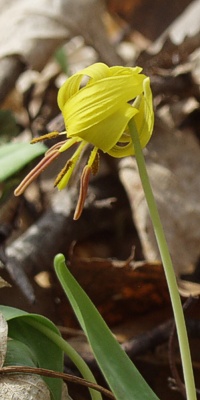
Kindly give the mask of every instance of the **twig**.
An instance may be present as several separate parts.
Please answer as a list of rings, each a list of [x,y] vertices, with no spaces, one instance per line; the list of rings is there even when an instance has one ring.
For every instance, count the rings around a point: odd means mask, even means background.
[[[25,373],[26,374],[34,374],[42,376],[46,376],[52,378],[57,378],[83,386],[94,389],[100,392],[105,395],[109,398],[113,400],[115,400],[115,398],[112,393],[108,390],[97,384],[88,381],[82,378],[74,376],[70,374],[59,372],[54,371],[42,368],[37,368],[22,366],[5,366],[7,367],[0,368],[0,374],[4,375],[9,374]]]

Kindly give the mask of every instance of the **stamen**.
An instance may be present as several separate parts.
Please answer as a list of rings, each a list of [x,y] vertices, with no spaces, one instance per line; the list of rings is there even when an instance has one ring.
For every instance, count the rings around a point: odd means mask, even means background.
[[[97,152],[94,160],[91,166],[92,174],[95,175],[96,175],[99,169],[100,159],[100,157],[99,152]]]
[[[54,183],[54,187],[56,187],[64,176],[73,165],[73,161],[71,160],[72,159],[68,160],[64,167],[62,169],[57,176],[55,181]]]
[[[61,175],[59,174],[57,178],[55,183],[60,191],[61,190],[68,184],[68,183],[70,179],[76,165],[80,157],[81,153],[83,149],[86,145],[86,141],[82,141],[82,144],[81,142],[73,155],[67,163],[63,170],[61,171]]]
[[[83,170],[81,177],[80,186],[79,196],[75,211],[73,219],[77,221],[80,217],[82,213],[86,197],[89,181],[90,176],[91,172],[91,167],[90,167],[87,165],[86,165]]]
[[[31,183],[52,163],[52,161],[56,159],[60,154],[59,152],[55,152],[51,153],[42,159],[36,166],[36,167],[31,170],[30,173],[26,176],[15,190],[14,193],[15,196],[17,196],[21,195],[30,184]]]
[[[52,139],[58,137],[61,133],[58,132],[58,131],[55,131],[48,133],[44,135],[39,136],[41,137],[33,138],[30,143],[33,144],[34,144],[47,139]]]

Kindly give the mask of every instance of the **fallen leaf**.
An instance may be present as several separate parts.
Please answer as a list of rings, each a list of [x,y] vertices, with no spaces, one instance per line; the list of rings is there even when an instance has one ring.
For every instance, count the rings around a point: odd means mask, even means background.
[[[1,34],[0,42],[1,46],[1,57],[17,54],[21,55],[26,61],[36,69],[41,69],[58,45],[63,39],[67,37],[68,33],[67,27],[61,21],[60,7],[54,2],[43,1],[41,2],[37,0],[31,3],[25,0],[9,1],[5,4],[3,0],[0,1],[1,14],[0,18]]]
[[[163,308],[169,304],[169,296],[163,269],[160,263],[153,263],[137,262],[129,260],[125,261],[97,258],[82,258],[74,255],[71,259],[70,264],[70,270],[81,286],[86,292],[101,313],[106,322],[113,326],[134,316],[144,314],[155,309]],[[62,318],[65,314],[67,319],[72,318],[73,322],[73,316],[66,300],[62,305],[60,304],[58,312],[62,314]]]
[[[185,273],[191,273],[199,257],[200,225],[200,182],[199,178],[200,162],[200,150],[198,141],[191,131],[182,132],[170,126],[169,127],[162,121],[157,121],[154,133],[146,151],[146,163],[148,172],[164,229],[172,258],[177,275]],[[131,158],[120,160],[119,169],[120,177],[129,198],[132,209],[134,221],[136,225],[146,259],[150,261],[159,260],[160,257],[152,225],[137,168],[135,159]]]
[[[125,0],[121,1],[115,0],[107,0],[108,8],[111,13],[115,16],[116,14],[125,20],[131,26],[133,30],[136,30],[144,35],[150,40],[154,40],[179,16],[192,0],[176,0],[170,3],[170,8],[167,0],[160,0],[155,2],[151,2],[148,0]]]
[[[0,18],[0,58],[12,55],[20,55],[24,61],[34,69],[41,70],[57,48],[65,41],[69,40],[72,36],[82,35],[87,43],[94,46],[106,63],[116,64],[120,62],[120,58],[116,53],[112,45],[109,43],[101,17],[104,11],[101,2],[92,0],[83,1],[63,0],[56,2],[53,0],[48,0],[29,2],[25,0],[8,1],[0,0],[0,7],[1,11]]]
[[[176,20],[170,25],[156,42],[152,45],[151,50],[153,53],[157,53],[162,47],[167,38],[169,40],[176,45],[183,43],[186,37],[192,37],[200,33],[200,4],[199,0],[196,0],[191,2],[188,6]]]

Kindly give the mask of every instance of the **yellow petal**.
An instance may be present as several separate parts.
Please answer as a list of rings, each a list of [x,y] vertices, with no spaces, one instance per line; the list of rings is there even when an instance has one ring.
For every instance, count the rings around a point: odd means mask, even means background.
[[[134,120],[139,135],[141,146],[144,148],[150,139],[153,130],[154,120],[153,103],[152,98],[152,94],[150,86],[150,81],[147,77],[144,81],[143,85],[144,89],[144,94],[141,98],[139,109],[139,112],[135,115]]]
[[[137,96],[142,93],[144,76],[143,75],[139,75],[137,80],[133,80],[129,77],[112,77],[108,79],[97,82],[90,86],[87,86],[81,90],[67,102],[62,111],[64,116],[68,137],[78,136],[105,151],[113,147],[118,141],[120,136],[123,132],[122,127],[126,128],[126,122],[128,123],[130,117],[134,115],[137,111],[127,103]],[[101,133],[99,128],[105,127],[108,130],[115,133],[105,134],[102,144],[102,138],[103,130]],[[116,127],[118,123],[119,128]]]
[[[80,89],[80,85],[82,80],[84,76],[87,76],[95,80],[99,80],[109,76],[110,74],[110,69],[106,64],[100,63],[96,63],[78,72],[66,80],[67,81],[63,84],[58,93],[58,105],[61,110],[62,110],[64,106],[68,99],[72,96]]]
[[[125,104],[116,112],[92,126],[84,130],[84,132],[80,133],[79,136],[83,137],[85,141],[89,142],[103,151],[107,152],[118,142],[120,138],[127,126],[130,120],[138,111],[129,105]]]
[[[135,75],[133,74],[138,75],[142,70],[142,68],[140,67],[133,67],[135,68],[130,67],[114,66],[112,67],[110,67],[110,75],[114,76],[115,75],[126,75],[128,74]]]
[[[71,97],[80,90],[80,85],[82,80],[84,76],[87,76],[93,80],[96,81],[112,76],[129,75],[133,76],[139,74],[142,70],[142,68],[138,67],[131,68],[127,67],[116,66],[109,68],[106,64],[100,63],[96,63],[78,72],[66,80],[67,81],[63,84],[58,93],[58,104],[60,109],[62,110],[65,104],[68,100]]]
[[[61,88],[58,95],[58,104],[63,114],[67,131],[67,137],[72,139],[76,138],[80,140],[84,140],[115,157],[119,157],[134,154],[134,150],[130,142],[123,135],[131,118],[133,117],[139,134],[142,147],[144,147],[149,140],[152,132],[154,119],[152,104],[152,97],[149,80],[146,76],[140,73],[143,70],[139,67],[132,68],[117,66],[109,68],[104,63],[97,63],[86,68],[69,78]],[[84,76],[88,76],[89,80],[86,82],[84,87],[80,88],[81,83]],[[131,108],[128,103],[136,99]],[[119,143],[120,141],[125,144]]]
[[[109,68],[108,66],[102,63],[97,63],[90,66],[75,74],[66,81],[60,89],[58,95],[58,105],[62,112],[68,100],[72,97],[79,91],[80,87],[81,81],[85,75],[92,79],[85,86],[90,86],[95,82],[100,81],[106,79],[106,85],[108,85],[112,76],[117,78],[117,86],[120,85],[119,77],[126,78],[131,78],[131,86],[140,82],[143,81],[145,76],[139,75],[142,69],[139,67],[131,68],[119,67],[117,66]],[[123,93],[129,89],[129,81],[123,81]],[[134,99],[135,95],[133,92],[128,101]],[[105,88],[105,96],[107,91],[108,88]],[[119,92],[121,87],[118,87]],[[98,90],[98,87],[95,88]],[[104,85],[103,88],[104,91]]]
[[[135,154],[134,147],[131,139],[130,138],[130,142],[127,144],[123,146],[121,145],[116,145],[111,149],[107,152],[110,156],[117,158],[120,158],[130,156]]]

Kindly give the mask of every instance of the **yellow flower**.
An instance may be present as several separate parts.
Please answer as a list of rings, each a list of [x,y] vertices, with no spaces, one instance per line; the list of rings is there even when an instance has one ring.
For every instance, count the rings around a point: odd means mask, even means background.
[[[79,217],[83,207],[86,195],[90,172],[96,173],[98,169],[98,154],[99,150],[117,158],[134,155],[134,149],[128,127],[129,121],[133,118],[136,127],[139,135],[141,146],[145,147],[151,136],[153,128],[154,116],[152,102],[152,97],[149,78],[140,72],[143,70],[139,67],[132,68],[116,66],[110,68],[106,65],[102,63],[96,63],[71,76],[63,85],[60,89],[58,95],[58,104],[64,119],[66,131],[61,133],[54,132],[33,140],[32,143],[49,138],[55,137],[61,134],[65,134],[67,139],[53,146],[46,154],[44,158],[36,168],[30,172],[30,173],[14,192],[17,195],[21,194],[32,180],[37,176],[61,153],[65,151],[74,144],[79,144],[73,155],[68,161],[56,179],[55,184],[60,190],[66,186],[79,159],[85,147],[89,144],[93,147],[90,156],[82,174],[80,192],[78,203],[75,213],[75,220]]]

